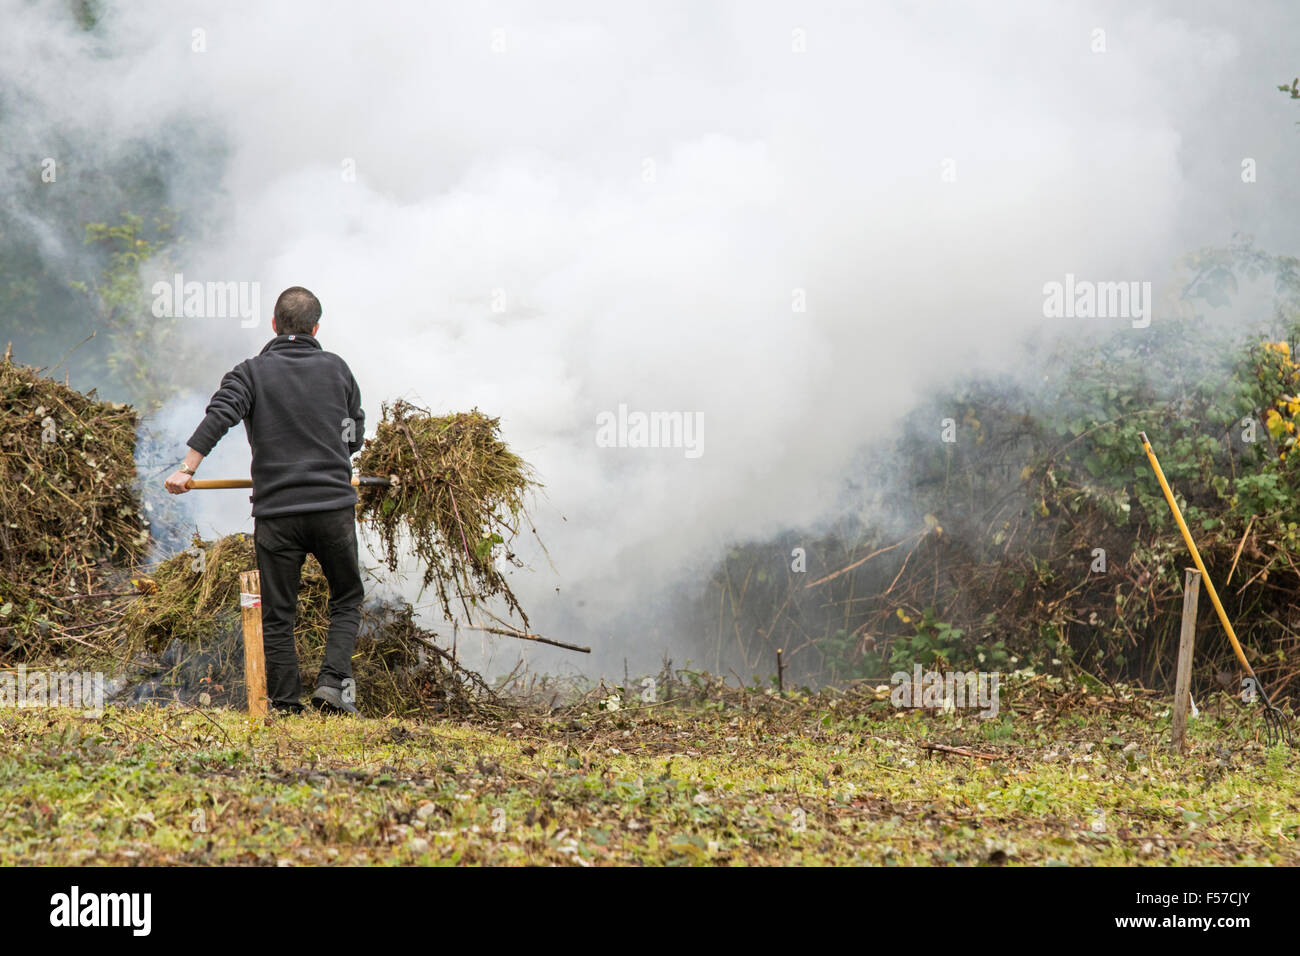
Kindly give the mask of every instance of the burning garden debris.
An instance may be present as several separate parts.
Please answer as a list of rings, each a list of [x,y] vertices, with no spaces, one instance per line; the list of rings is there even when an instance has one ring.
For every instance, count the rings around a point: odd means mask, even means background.
[[[174,699],[197,702],[224,703],[242,707],[245,701],[239,574],[257,565],[252,538],[237,533],[209,543],[196,539],[192,548],[161,563],[148,580],[149,585],[122,620],[119,635],[122,658],[143,652],[162,672],[133,690],[135,700]],[[494,703],[495,695],[477,675],[456,663],[434,643],[434,634],[416,624],[412,607],[405,602],[373,599],[365,604],[353,664],[358,690],[357,705],[365,715],[405,715],[423,712],[469,713]],[[319,565],[309,556],[303,570],[296,625],[296,644],[305,686],[311,686],[319,672],[329,626],[329,586]]]

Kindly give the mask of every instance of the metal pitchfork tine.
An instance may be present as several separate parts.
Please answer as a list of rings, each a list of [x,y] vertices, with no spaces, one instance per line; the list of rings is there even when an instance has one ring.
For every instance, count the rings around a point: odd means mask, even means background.
[[[1262,701],[1266,740],[1270,746],[1283,742],[1294,748],[1297,742],[1292,729],[1292,718],[1272,702],[1247,659],[1224,609],[1164,474],[1158,462],[1145,432],[1140,432],[1139,437],[1173,515],[1205,584],[1206,588],[1239,662],[1252,681],[1254,689]]]
[[[1297,745],[1290,716],[1271,702],[1267,694],[1256,680],[1256,690],[1264,704],[1263,717],[1267,740],[1270,746],[1282,741],[1294,749]]]

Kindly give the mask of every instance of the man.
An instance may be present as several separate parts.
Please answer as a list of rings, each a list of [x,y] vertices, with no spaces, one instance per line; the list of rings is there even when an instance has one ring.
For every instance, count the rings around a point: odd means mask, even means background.
[[[330,628],[313,705],[322,711],[356,714],[351,664],[364,593],[359,565],[350,456],[360,450],[365,429],[358,385],[343,358],[322,350],[316,338],[322,310],[316,295],[297,285],[283,291],[275,303],[272,325],[276,335],[257,356],[241,363],[225,375],[189,445],[182,467],[165,481],[172,494],[183,494],[202,460],[235,423],[243,420],[252,452],[254,537],[260,581],[269,702],[277,711],[301,713],[302,685],[293,635],[300,576],[306,553],[315,555],[330,585]]]

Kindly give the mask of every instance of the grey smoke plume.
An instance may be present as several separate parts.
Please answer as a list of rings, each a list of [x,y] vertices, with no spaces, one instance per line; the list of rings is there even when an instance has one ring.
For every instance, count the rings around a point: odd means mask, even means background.
[[[1089,319],[1045,319],[1042,286],[1065,278],[1153,282],[1157,304],[1177,293],[1168,269],[1179,254],[1245,231],[1276,251],[1295,248],[1296,150],[1295,109],[1272,88],[1300,68],[1290,44],[1300,13],[1288,3],[1253,6],[1248,16],[1206,3],[991,3],[913,10],[882,4],[798,3],[529,4],[181,3],[111,3],[92,37],[75,29],[60,5],[3,4],[2,77],[40,91],[23,115],[43,129],[77,128],[81,151],[191,128],[197,149],[170,184],[174,204],[201,203],[206,233],[189,237],[186,278],[262,283],[264,324],[249,331],[235,319],[194,320],[210,361],[192,372],[196,393],[164,412],[182,442],[222,371],[264,344],[275,293],[292,283],[311,287],[325,304],[321,340],[353,365],[373,421],[381,399],[412,398],[441,411],[479,407],[502,418],[505,436],[547,482],[536,516],[557,572],[533,549],[520,588],[541,632],[598,645],[591,669],[651,666],[665,650],[688,657],[689,634],[667,648],[607,629],[675,584],[690,584],[728,542],[807,525],[824,517],[862,445],[886,437],[917,398],[971,371],[1021,373],[1022,343],[1036,335],[1090,336]],[[620,408],[702,415],[704,451],[598,447],[597,416]],[[244,497],[197,500],[199,526],[225,533],[250,527]],[[246,474],[246,451],[235,433],[205,471]],[[1241,182],[1244,158],[1257,162],[1258,182]]]

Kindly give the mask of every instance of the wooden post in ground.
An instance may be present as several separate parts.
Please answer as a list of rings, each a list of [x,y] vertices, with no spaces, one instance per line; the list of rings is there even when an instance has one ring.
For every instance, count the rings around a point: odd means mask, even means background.
[[[268,709],[265,662],[261,613],[260,574],[257,570],[240,573],[241,606],[245,660],[245,678],[248,700],[248,710],[251,717],[262,718],[267,716]]]
[[[1172,722],[1172,745],[1180,754],[1184,752],[1188,711],[1190,702],[1190,686],[1194,649],[1197,609],[1201,576],[1198,570],[1187,567],[1185,574],[1184,597],[1176,674],[1176,684]]]

